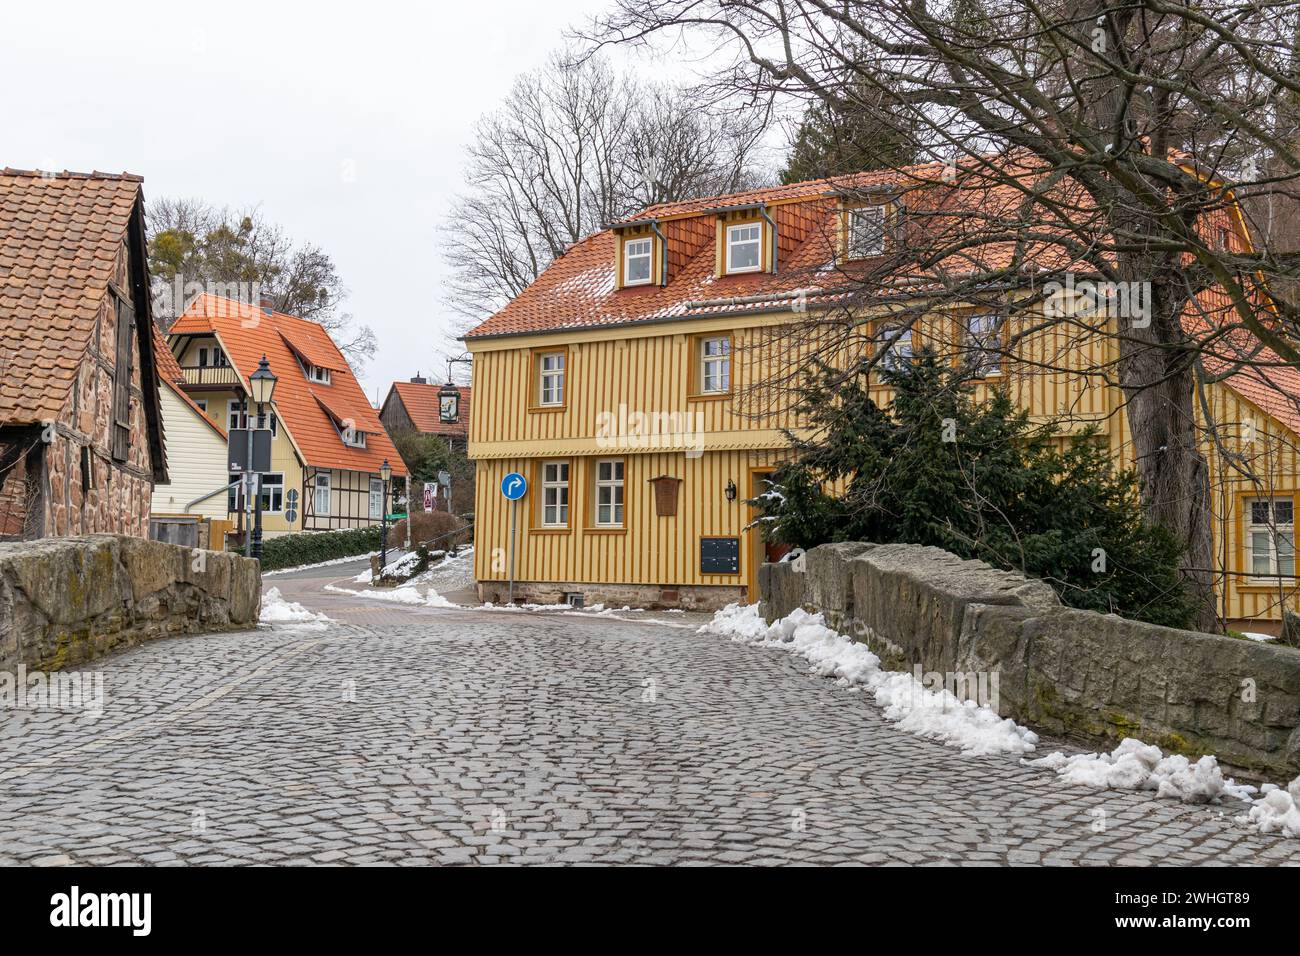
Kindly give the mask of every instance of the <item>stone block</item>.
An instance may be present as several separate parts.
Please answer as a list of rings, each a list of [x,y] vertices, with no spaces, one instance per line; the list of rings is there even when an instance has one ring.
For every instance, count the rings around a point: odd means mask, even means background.
[[[21,663],[34,670],[58,670],[164,634],[187,633],[255,626],[260,602],[260,575],[257,562],[231,554],[208,552],[198,562],[192,549],[128,536],[95,534],[81,537],[48,538],[30,542],[0,544],[0,670],[12,671]]]

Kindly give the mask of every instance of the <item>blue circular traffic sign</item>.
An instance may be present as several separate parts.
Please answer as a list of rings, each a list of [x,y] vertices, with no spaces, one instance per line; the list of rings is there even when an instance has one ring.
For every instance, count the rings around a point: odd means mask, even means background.
[[[503,477],[501,484],[501,490],[504,497],[508,500],[514,501],[523,498],[527,490],[527,482],[523,475],[513,472]]]

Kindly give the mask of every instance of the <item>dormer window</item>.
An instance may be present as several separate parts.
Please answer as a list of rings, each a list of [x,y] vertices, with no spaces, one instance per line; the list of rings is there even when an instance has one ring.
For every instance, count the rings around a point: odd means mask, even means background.
[[[761,270],[762,223],[749,223],[727,226],[726,233],[725,265],[727,274],[753,272]]]
[[[624,252],[623,279],[623,286],[645,285],[651,282],[652,270],[653,239],[648,238],[626,240],[623,245]]]
[[[885,211],[883,205],[872,205],[848,210],[847,259],[861,259],[882,255],[885,250]]]
[[[307,363],[304,367],[308,380],[314,383],[324,384],[328,385],[331,381],[331,374],[329,369]]]
[[[339,433],[343,443],[349,447],[365,449],[366,445],[367,433],[356,428],[354,422],[350,419],[344,421]]]

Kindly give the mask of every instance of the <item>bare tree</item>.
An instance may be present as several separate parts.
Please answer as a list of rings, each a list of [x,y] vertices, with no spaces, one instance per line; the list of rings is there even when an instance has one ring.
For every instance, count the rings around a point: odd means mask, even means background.
[[[685,89],[637,82],[619,74],[597,57],[575,62],[556,55],[545,68],[520,77],[501,109],[481,120],[469,150],[465,190],[455,201],[445,230],[446,258],[455,275],[448,285],[453,308],[469,319],[482,319],[520,293],[570,246],[613,221],[654,203],[724,193],[758,183],[750,164],[765,127],[761,114],[749,109],[717,109]]]
[[[1066,327],[1114,341],[1116,359],[1089,372],[1121,389],[1146,514],[1185,542],[1183,575],[1202,600],[1200,626],[1213,625],[1212,493],[1205,449],[1215,447],[1241,473],[1262,481],[1224,447],[1208,386],[1229,376],[1245,375],[1293,403],[1274,378],[1254,371],[1300,364],[1298,309],[1285,295],[1300,261],[1294,244],[1272,244],[1278,229],[1243,235],[1235,219],[1239,199],[1251,217],[1264,208],[1296,210],[1299,2],[1242,0],[1081,0],[656,0],[618,0],[615,11],[597,21],[587,37],[596,43],[647,43],[660,34],[705,39],[726,57],[713,80],[715,91],[751,97],[796,97],[843,109],[845,95],[914,132],[931,167],[897,168],[891,200],[907,210],[901,239],[863,271],[840,271],[839,315],[825,309],[815,321],[844,331],[829,348],[841,350],[860,327],[855,320],[887,290],[913,290],[896,319],[902,328],[944,307],[983,302],[1005,310],[1014,291],[1021,311],[1043,303],[1022,297],[1025,290],[1085,277],[1122,289],[1149,290],[1146,316],[1118,322],[1072,314],[1030,322],[1036,329]],[[1036,359],[1044,367],[1077,370],[1077,356]],[[994,346],[1016,355],[1019,342]]]
[[[162,198],[147,205],[150,269],[155,286],[155,316],[166,327],[184,307],[188,289],[229,287],[256,288],[283,312],[316,322],[325,328],[353,364],[359,366],[376,352],[374,331],[339,309],[347,293],[332,258],[317,245],[291,241],[281,226],[266,219],[258,207],[237,211],[215,207],[200,200]]]

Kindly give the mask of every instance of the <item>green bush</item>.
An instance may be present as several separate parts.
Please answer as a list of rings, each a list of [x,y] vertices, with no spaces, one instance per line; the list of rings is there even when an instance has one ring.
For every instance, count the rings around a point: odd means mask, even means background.
[[[379,526],[326,532],[312,532],[287,535],[267,539],[263,546],[262,571],[268,571],[322,562],[340,558],[367,554],[380,549],[381,530]],[[394,541],[390,533],[390,544]]]
[[[1135,474],[1115,468],[1105,443],[1093,432],[1079,432],[1069,444],[1055,438],[1051,426],[1038,426],[1001,391],[977,403],[961,369],[951,369],[924,351],[908,369],[882,376],[895,390],[889,409],[880,408],[870,400],[865,373],[850,376],[822,366],[801,400],[815,438],[795,442],[799,456],[772,475],[773,489],[755,499],[768,539],[807,547],[844,540],[931,545],[1005,569],[1015,569],[1051,583],[1066,604],[1175,627],[1189,626],[1193,609],[1178,572],[1180,545],[1164,528],[1144,521]],[[834,483],[843,493],[828,493]]]

